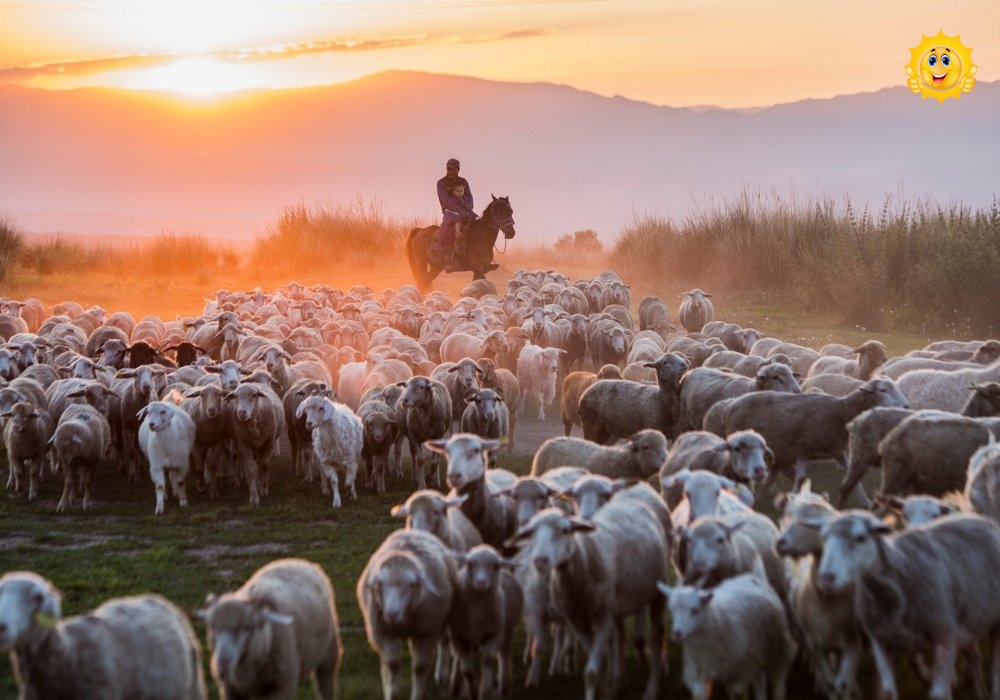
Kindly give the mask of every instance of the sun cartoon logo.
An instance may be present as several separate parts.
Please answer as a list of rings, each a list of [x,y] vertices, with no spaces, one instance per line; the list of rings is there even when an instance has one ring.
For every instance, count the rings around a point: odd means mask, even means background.
[[[942,103],[949,97],[960,98],[962,93],[970,92],[974,88],[977,66],[972,63],[971,56],[972,49],[966,47],[962,44],[958,35],[950,37],[941,31],[934,37],[922,36],[922,42],[916,47],[911,49],[911,62],[906,65],[907,85],[912,92],[922,95],[922,100],[932,96]]]

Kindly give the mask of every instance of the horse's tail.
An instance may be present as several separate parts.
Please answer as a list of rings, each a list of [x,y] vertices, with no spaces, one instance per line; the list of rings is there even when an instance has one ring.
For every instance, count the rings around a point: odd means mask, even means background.
[[[426,254],[421,249],[418,239],[418,235],[422,229],[414,227],[407,236],[404,245],[406,254],[410,268],[418,289],[423,293],[429,289],[431,281],[427,272],[427,261],[425,260]]]

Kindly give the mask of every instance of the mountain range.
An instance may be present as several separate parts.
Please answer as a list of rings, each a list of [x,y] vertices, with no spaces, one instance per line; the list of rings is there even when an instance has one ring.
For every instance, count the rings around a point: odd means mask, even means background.
[[[855,205],[879,207],[885,198],[989,205],[1000,184],[1000,82],[980,83],[960,100],[922,100],[904,87],[745,110],[665,107],[546,83],[515,83],[395,70],[332,86],[232,94],[217,100],[185,101],[172,94],[90,88],[62,91],[0,86],[0,214],[25,231],[146,236],[166,231],[248,239],[276,221],[285,206],[332,207],[362,201],[404,221],[437,221],[439,214],[434,187],[448,157],[460,158],[480,210],[491,194],[511,196],[519,236],[536,242],[550,241],[562,234],[590,228],[609,241],[645,214],[681,219],[745,192],[786,198],[851,197]]]

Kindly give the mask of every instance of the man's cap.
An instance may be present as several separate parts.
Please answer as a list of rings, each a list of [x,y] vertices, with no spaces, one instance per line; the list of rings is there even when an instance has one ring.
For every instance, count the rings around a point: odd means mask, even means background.
[[[446,164],[446,168],[451,168],[460,169],[460,163],[458,159],[454,158],[450,158]]]

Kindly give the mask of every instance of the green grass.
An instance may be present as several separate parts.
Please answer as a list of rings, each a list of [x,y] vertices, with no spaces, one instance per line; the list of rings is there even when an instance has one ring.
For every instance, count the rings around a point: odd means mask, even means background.
[[[112,597],[147,592],[159,592],[189,612],[199,608],[208,592],[220,593],[239,587],[254,571],[271,560],[286,556],[302,557],[320,563],[334,583],[345,651],[339,679],[339,698],[381,698],[377,656],[368,645],[354,591],[361,568],[386,535],[401,524],[388,514],[392,505],[403,502],[411,490],[409,482],[390,480],[388,493],[382,497],[361,488],[360,499],[336,511],[316,487],[297,480],[289,473],[287,461],[281,460],[271,474],[271,492],[257,509],[248,506],[245,489],[225,488],[217,502],[198,492],[190,494],[191,505],[186,511],[169,501],[164,516],[153,516],[154,494],[148,478],[131,484],[111,468],[98,475],[96,505],[85,515],[75,507],[68,515],[54,513],[62,482],[49,476],[34,504],[6,492],[0,498],[0,571],[30,569],[50,578],[62,590],[64,615],[80,615]],[[516,697],[527,699],[579,698],[582,694],[581,676],[545,678],[541,688],[530,693],[522,688],[525,669],[520,662],[523,635],[516,642]],[[671,644],[671,672],[664,685],[661,697],[687,696],[680,679],[680,648]],[[645,673],[629,647],[624,697],[638,697],[644,684]],[[800,662],[790,681],[789,698],[812,698],[809,673]],[[813,473],[814,490],[835,494],[840,474],[821,464]],[[16,691],[9,664],[0,664],[0,698],[15,698]],[[499,466],[524,474],[530,468],[530,458],[500,455]],[[916,692],[910,672],[903,670],[901,698]],[[871,688],[871,669],[866,663],[862,688]],[[195,619],[194,626],[204,647],[205,627]],[[774,517],[769,497],[763,497],[760,507]],[[441,688],[434,688],[431,698],[449,697]],[[312,698],[311,689],[304,686],[297,697]],[[879,476],[875,474],[866,483],[870,489]]]

